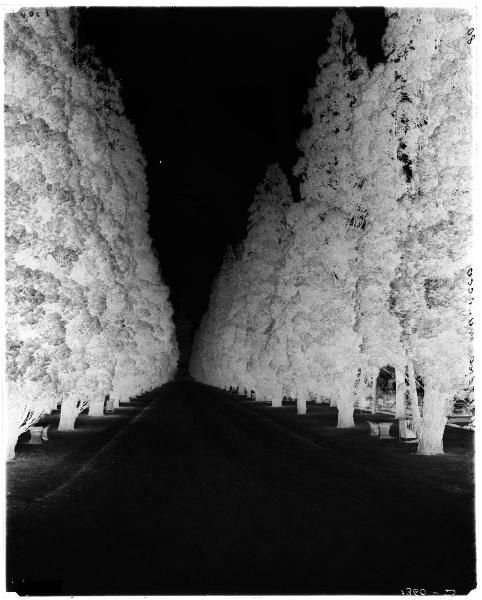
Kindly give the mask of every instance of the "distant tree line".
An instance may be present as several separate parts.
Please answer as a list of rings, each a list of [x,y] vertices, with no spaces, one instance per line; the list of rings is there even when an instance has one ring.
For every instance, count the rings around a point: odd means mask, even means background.
[[[455,399],[466,396],[472,350],[467,284],[471,238],[471,47],[465,40],[470,25],[468,13],[454,9],[387,9],[388,23],[383,42],[386,60],[370,71],[364,58],[357,53],[352,24],[343,9],[334,16],[327,52],[318,59],[320,70],[304,110],[311,116],[311,126],[299,138],[301,157],[292,171],[298,178],[302,201],[294,204],[286,176],[278,165],[270,165],[251,205],[248,238],[236,249],[229,248],[211,293],[210,304],[195,338],[190,371],[201,382],[221,387],[233,385],[255,390],[258,399],[271,400],[273,407],[281,404],[282,396],[327,398],[338,410],[338,427],[352,427],[354,407],[364,403],[381,368],[390,365],[396,373],[396,417],[405,415],[407,398],[419,441],[419,454],[443,453],[443,432]],[[417,388],[417,378],[423,387],[423,396]]]
[[[133,126],[125,116],[117,81],[89,53],[76,52],[69,8],[41,10],[6,15],[5,24],[5,200],[7,332],[8,458],[13,456],[18,436],[42,416],[61,405],[59,430],[73,429],[77,415],[88,406],[90,415],[103,415],[104,398],[109,393],[116,404],[165,383],[173,374],[178,360],[168,289],[160,278],[159,267],[148,236],[147,191],[145,163]]]

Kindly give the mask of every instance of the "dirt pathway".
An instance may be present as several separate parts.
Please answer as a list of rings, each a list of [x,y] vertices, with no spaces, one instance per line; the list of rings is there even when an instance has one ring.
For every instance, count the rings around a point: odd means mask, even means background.
[[[85,470],[58,491],[33,504],[29,510],[10,514],[8,546],[8,587],[21,593],[76,594],[122,594],[126,595],[212,593],[398,593],[406,587],[424,589],[429,593],[453,589],[462,594],[473,586],[472,495],[466,490],[451,493],[443,488],[444,479],[429,478],[430,486],[422,487],[420,473],[411,480],[409,464],[399,478],[387,478],[363,452],[349,460],[334,444],[318,445],[207,387],[187,382],[177,382],[166,385],[150,405],[96,455]]]

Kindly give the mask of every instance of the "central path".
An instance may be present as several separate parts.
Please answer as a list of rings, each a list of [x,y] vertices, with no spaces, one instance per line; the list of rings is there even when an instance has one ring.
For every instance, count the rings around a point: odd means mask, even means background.
[[[214,389],[190,382],[173,382],[163,387],[151,404],[70,482],[20,516],[12,516],[9,528],[9,581],[49,587],[64,595],[101,594],[144,595],[206,593],[359,593],[380,592],[398,594],[403,587],[421,588],[442,593],[446,588],[461,591],[470,585],[470,508],[458,516],[444,500],[429,503],[422,491],[387,486],[374,468],[364,469],[342,462],[334,450],[320,447],[257,415]]]

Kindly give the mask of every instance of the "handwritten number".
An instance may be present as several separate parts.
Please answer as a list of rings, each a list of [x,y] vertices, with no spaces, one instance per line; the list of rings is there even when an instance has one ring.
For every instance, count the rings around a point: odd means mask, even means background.
[[[406,588],[399,591],[401,591],[401,595],[420,595],[424,596],[428,593],[432,595],[440,595],[440,593],[435,591],[429,592],[427,592],[427,590],[423,588],[419,589],[415,588],[410,588]],[[445,593],[442,592],[442,595],[455,595],[455,590],[453,590],[445,589]]]

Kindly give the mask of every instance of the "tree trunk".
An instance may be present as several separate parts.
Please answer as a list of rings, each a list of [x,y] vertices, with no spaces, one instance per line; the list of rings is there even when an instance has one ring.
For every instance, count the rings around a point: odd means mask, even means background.
[[[396,407],[395,418],[403,418],[405,415],[405,394],[406,390],[405,383],[405,368],[402,369],[398,367],[395,368],[396,384]]]
[[[11,436],[9,435],[8,437],[6,453],[6,461],[11,460],[15,458],[15,448],[17,443],[18,437],[17,435]]]
[[[355,426],[353,417],[354,407],[349,394],[345,394],[343,395],[339,395],[337,401],[338,415],[337,428],[351,428]]]
[[[419,425],[420,419],[420,411],[418,403],[418,397],[416,385],[416,381],[413,367],[413,363],[410,358],[407,362],[408,375],[409,379],[409,388],[410,404],[412,412],[412,417],[414,421],[415,427],[417,429]]]
[[[306,400],[304,396],[299,395],[297,399],[297,414],[300,415],[306,414],[307,409],[306,404]]]
[[[377,387],[377,381],[379,373],[379,369],[375,367],[373,370],[371,386],[372,404],[371,410],[372,414],[376,413],[378,408],[377,401],[376,393]]]
[[[104,400],[94,400],[96,401],[91,401],[89,404],[89,408],[88,415],[93,417],[97,417],[104,416]]]
[[[364,370],[360,368],[354,383],[353,396],[354,394],[354,407],[361,409],[365,409],[367,403],[367,387],[365,383],[365,379],[366,379]]]
[[[60,419],[58,429],[58,431],[70,431],[74,430],[75,423],[78,413],[76,406],[77,404],[77,400],[63,400],[61,406]]]
[[[443,444],[443,437],[447,420],[446,413],[446,403],[437,386],[432,385],[427,379],[424,383],[424,393],[423,414],[420,420],[418,431],[419,445],[418,444],[417,454],[424,455],[435,455],[444,453]]]

